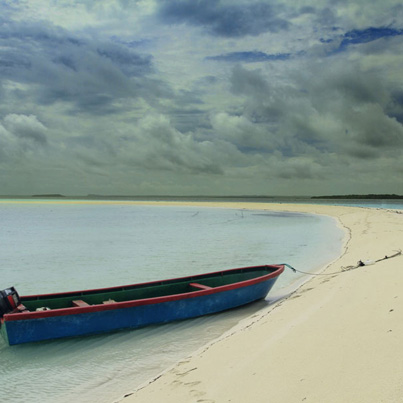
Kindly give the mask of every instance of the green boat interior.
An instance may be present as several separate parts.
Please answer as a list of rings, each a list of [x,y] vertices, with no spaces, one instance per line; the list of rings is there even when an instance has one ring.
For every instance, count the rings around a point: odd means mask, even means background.
[[[105,289],[63,293],[55,295],[45,295],[21,297],[21,305],[18,311],[29,311],[81,307],[99,304],[107,304],[126,301],[152,298],[178,294],[190,293],[248,280],[268,274],[276,270],[276,268],[263,266],[258,268],[248,268],[243,271],[237,271],[236,273],[226,272],[220,272],[204,276],[197,276],[157,282],[118,287],[110,289]]]

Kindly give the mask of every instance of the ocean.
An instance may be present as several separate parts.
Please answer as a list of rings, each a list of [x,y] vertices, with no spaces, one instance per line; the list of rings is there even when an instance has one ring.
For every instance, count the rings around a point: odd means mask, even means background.
[[[117,202],[113,204],[38,200],[34,202],[3,200],[0,204],[0,280],[0,290],[14,285],[21,295],[58,292],[136,283],[246,266],[265,264],[287,263],[300,270],[314,272],[341,254],[344,233],[332,218],[307,214],[238,209],[181,206],[144,206]],[[282,296],[302,277],[288,270],[280,278],[266,300],[241,308],[210,316],[131,331],[71,339],[50,341],[9,347],[0,339],[0,378],[3,400],[9,402],[113,402],[163,370],[224,333],[243,319],[253,314]]]

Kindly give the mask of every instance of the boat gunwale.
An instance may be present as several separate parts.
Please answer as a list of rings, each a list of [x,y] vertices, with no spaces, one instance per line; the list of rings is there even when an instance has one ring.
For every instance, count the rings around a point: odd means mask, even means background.
[[[88,290],[26,296],[21,297],[26,298],[77,295],[85,298],[85,294],[90,294],[93,292],[106,292],[134,286],[153,285],[161,284],[167,282],[188,280],[193,282],[198,279],[212,275],[229,274],[247,269],[248,270],[268,268],[277,268],[273,272],[253,278],[207,289],[190,291],[190,292],[147,298],[116,302],[105,304],[96,304],[83,307],[73,307],[52,309],[50,310],[26,312],[16,312],[5,314],[1,320],[2,323],[6,322],[24,320],[30,320],[60,316],[64,316],[130,308],[138,306],[150,305],[204,296],[254,285],[271,279],[279,276],[284,271],[285,267],[282,263],[281,265],[265,265],[245,267],[214,272],[159,281],[155,281],[130,285]]]

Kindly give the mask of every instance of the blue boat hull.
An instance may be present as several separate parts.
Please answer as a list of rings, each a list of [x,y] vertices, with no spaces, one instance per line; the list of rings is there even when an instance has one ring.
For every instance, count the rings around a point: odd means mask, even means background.
[[[121,329],[136,328],[154,324],[186,319],[214,313],[241,306],[263,298],[267,295],[278,278],[274,277],[258,283],[246,286],[208,294],[202,292],[194,293],[194,296],[161,302],[128,307],[87,312],[65,315],[7,321],[3,322],[1,331],[10,345],[53,339],[79,336],[109,332]]]

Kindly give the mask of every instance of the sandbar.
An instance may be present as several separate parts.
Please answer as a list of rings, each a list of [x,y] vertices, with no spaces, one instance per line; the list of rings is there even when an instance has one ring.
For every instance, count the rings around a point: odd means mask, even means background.
[[[345,230],[346,240],[341,256],[287,297],[244,320],[233,329],[133,391],[122,391],[124,397],[117,399],[120,403],[162,402],[188,403],[199,402],[233,403],[354,402],[403,402],[403,394],[403,261],[402,255],[386,259],[403,249],[403,211],[350,207],[315,205],[256,203],[187,203],[186,205],[312,213],[333,216]],[[358,261],[365,261],[367,265],[357,267]],[[164,202],[155,204],[181,204]]]

